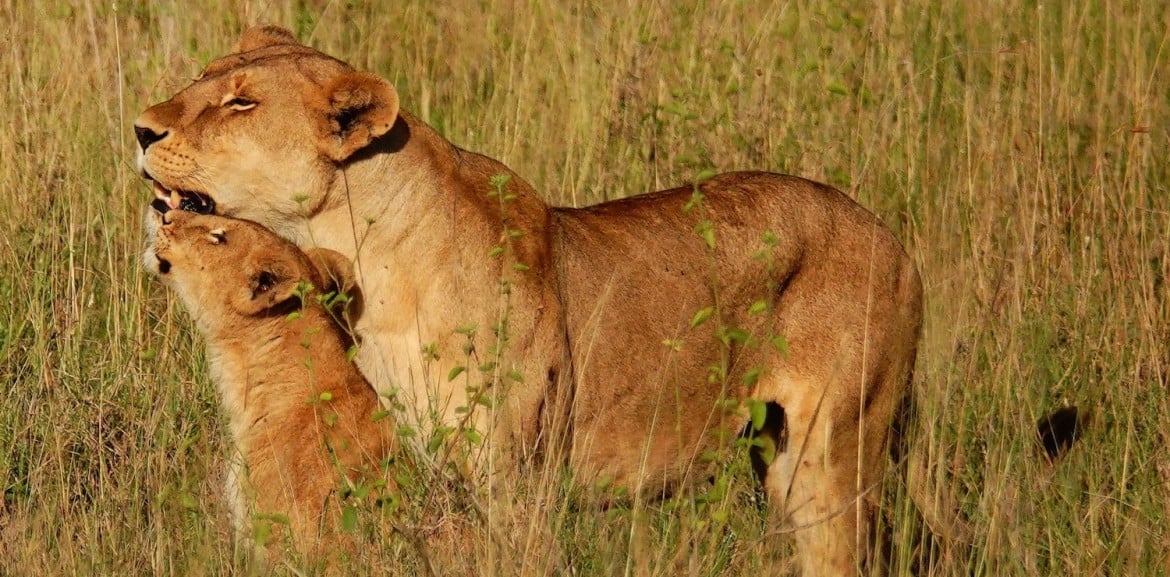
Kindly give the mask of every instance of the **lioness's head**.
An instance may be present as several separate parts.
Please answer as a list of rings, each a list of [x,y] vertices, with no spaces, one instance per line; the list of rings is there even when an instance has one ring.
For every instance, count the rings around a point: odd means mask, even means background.
[[[144,265],[178,293],[194,317],[206,330],[239,325],[239,319],[268,315],[272,311],[284,312],[289,305],[298,306],[306,282],[320,291],[346,291],[352,288],[352,264],[338,253],[325,249],[314,248],[303,250],[253,222],[212,215],[202,215],[187,211],[173,210],[164,213],[152,213],[151,218],[156,220],[155,235],[144,255]]]
[[[261,26],[246,30],[233,53],[210,62],[196,81],[166,101],[148,108],[136,121],[134,127],[139,144],[138,165],[143,176],[152,182],[156,199],[151,204],[159,212],[175,209],[254,220],[291,239],[305,219],[323,208],[327,191],[341,165],[389,131],[398,119],[398,96],[391,84],[372,74],[354,71],[349,65],[299,43],[289,31],[273,26]]]

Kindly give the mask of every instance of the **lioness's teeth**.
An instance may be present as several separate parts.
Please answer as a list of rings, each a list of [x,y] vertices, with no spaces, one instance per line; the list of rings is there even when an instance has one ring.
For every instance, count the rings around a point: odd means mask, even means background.
[[[178,209],[180,206],[182,198],[178,191],[171,191],[169,202],[170,207],[173,209]]]

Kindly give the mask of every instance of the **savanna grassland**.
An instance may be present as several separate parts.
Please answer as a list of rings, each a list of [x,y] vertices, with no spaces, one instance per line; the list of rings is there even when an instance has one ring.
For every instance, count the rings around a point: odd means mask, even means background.
[[[956,507],[974,531],[967,541],[932,535],[907,495],[905,476],[895,467],[883,489],[882,525],[892,546],[886,563],[893,574],[972,575],[1162,575],[1170,573],[1170,38],[1170,4],[1138,1],[961,3],[957,2],[575,2],[484,0],[448,3],[299,1],[182,3],[0,0],[0,429],[0,575],[223,575],[244,573],[232,543],[219,480],[228,445],[200,345],[180,304],[140,270],[141,215],[151,192],[135,174],[133,118],[183,86],[212,58],[230,50],[246,24],[271,21],[293,29],[301,40],[395,82],[406,107],[460,146],[499,158],[525,177],[553,204],[578,206],[677,185],[708,169],[765,169],[823,180],[847,192],[889,223],[921,268],[927,296],[926,323],[914,385],[918,411],[908,426],[909,451],[926,466],[922,490]],[[435,574],[736,575],[790,570],[790,542],[770,528],[743,454],[731,456],[732,474],[665,501],[596,508],[555,477],[538,477],[527,534],[497,537],[506,556],[477,563],[487,537],[449,483],[418,482],[391,532],[355,560],[355,574]],[[1092,415],[1078,444],[1054,464],[1041,456],[1034,427],[1041,415],[1071,404]],[[472,527],[465,546],[429,546],[448,511]]]

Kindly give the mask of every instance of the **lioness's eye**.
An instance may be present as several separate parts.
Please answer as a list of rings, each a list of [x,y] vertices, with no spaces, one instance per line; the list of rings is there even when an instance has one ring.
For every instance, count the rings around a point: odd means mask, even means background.
[[[257,103],[244,97],[234,96],[225,101],[223,105],[238,111],[248,110],[255,107]]]

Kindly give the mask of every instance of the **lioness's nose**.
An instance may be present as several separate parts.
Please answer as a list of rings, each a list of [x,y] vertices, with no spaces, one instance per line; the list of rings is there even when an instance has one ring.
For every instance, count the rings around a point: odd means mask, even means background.
[[[169,133],[165,131],[161,133],[156,132],[150,128],[144,126],[136,125],[134,129],[136,134],[137,139],[143,151],[145,152],[149,146],[165,137]]]

